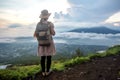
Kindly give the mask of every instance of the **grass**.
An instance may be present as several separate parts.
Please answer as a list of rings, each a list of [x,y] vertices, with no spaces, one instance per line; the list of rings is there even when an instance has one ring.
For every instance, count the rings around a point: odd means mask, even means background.
[[[64,64],[60,62],[53,62],[52,66],[52,70],[63,71],[65,68]]]
[[[106,52],[101,53],[91,54],[87,56],[80,57],[76,57],[68,60],[69,59],[65,60],[61,60],[55,61],[55,59],[52,63],[52,69],[55,70],[62,71],[66,69],[67,67],[78,64],[90,61],[92,59],[102,57],[113,55],[119,54],[120,52],[120,45],[115,45],[117,46],[114,46],[110,48],[107,50],[106,51]],[[0,70],[0,79],[5,80],[20,80],[25,77],[30,76],[32,76],[37,73],[41,70],[40,65],[33,65],[29,66],[14,66],[8,69],[2,70]],[[120,76],[120,72],[119,70],[119,74]]]
[[[73,66],[73,65],[83,63],[89,61],[91,59],[88,57],[76,57],[76,58],[69,60],[65,62],[64,63],[65,68],[66,67]]]
[[[111,47],[106,51],[107,55],[112,55],[119,54],[120,52],[120,45],[116,45],[116,46]]]
[[[25,77],[34,75],[34,74],[38,72],[40,68],[39,69],[39,65],[33,65],[31,66],[14,66],[11,68],[3,70],[0,70],[0,79],[5,80],[20,80]]]

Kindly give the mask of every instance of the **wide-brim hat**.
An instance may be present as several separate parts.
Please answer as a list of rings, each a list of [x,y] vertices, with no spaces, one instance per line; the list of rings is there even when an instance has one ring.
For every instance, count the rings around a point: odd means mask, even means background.
[[[44,9],[46,10],[42,10],[40,15],[39,18],[50,18],[48,17],[52,14],[47,11],[49,10]]]

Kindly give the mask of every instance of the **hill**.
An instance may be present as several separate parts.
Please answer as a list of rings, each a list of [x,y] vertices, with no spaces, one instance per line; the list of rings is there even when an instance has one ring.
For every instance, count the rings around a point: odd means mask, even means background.
[[[87,28],[80,28],[69,31],[70,32],[77,32],[82,33],[80,32],[91,33],[96,33],[109,34],[109,33],[114,34],[120,33],[120,31],[118,30],[109,29],[109,28],[102,26],[98,26],[100,27]]]
[[[41,73],[36,74],[36,78],[33,80],[119,80],[120,78],[120,65],[119,67],[120,63],[120,55],[115,55],[117,56],[110,56],[102,58],[97,58],[93,59],[89,62],[75,65],[71,67],[70,67],[64,71],[55,71],[49,76],[45,78],[44,78],[40,75]]]
[[[54,61],[52,61],[52,65],[51,68],[53,71],[54,72],[50,75],[46,77],[44,77],[42,76],[40,71],[41,71],[40,65],[36,64],[37,65],[16,65],[10,66],[6,69],[0,70],[0,80],[119,80],[120,78],[120,59],[120,45],[116,45],[116,46],[111,47],[106,50],[105,52],[101,53],[92,54],[85,56],[77,56],[70,59],[64,59],[62,58],[58,60]]]
[[[109,48],[105,53],[97,54],[93,56],[89,57],[92,59],[88,60],[87,57],[85,62],[80,61],[84,59],[79,59],[79,58],[71,60],[71,61],[76,64],[73,65],[69,65],[71,66],[62,71],[53,71],[53,73],[47,77],[42,77],[41,73],[40,72],[36,74],[34,80],[119,80],[120,78],[120,65],[119,67],[120,63],[120,46],[116,46]],[[117,55],[114,55],[115,54]]]

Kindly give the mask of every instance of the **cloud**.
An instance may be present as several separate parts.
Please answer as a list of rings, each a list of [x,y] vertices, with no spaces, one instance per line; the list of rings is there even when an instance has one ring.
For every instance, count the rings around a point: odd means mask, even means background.
[[[19,8],[20,9],[20,6],[19,5],[23,6],[19,0],[19,3],[16,1],[15,0],[0,0],[1,3],[0,3],[0,8],[2,8],[2,9],[18,9]],[[18,5],[18,4],[20,4]],[[16,6],[16,7],[15,7]]]
[[[67,0],[62,0],[58,1],[54,0],[0,0],[1,4],[0,2],[0,18],[7,19],[5,20],[10,20],[11,23],[16,23],[31,24],[33,22],[38,22],[40,13],[42,9],[48,9],[50,13],[52,13],[62,11],[64,13],[66,13],[66,8],[70,7],[69,6],[67,2]],[[52,20],[53,22],[53,14],[52,14],[49,20]],[[62,3],[62,7],[61,5],[60,3]],[[47,3],[47,7],[46,5]]]
[[[82,33],[70,32],[67,32],[59,34],[59,36],[70,39],[107,39],[105,35],[106,34],[102,34],[92,33]],[[99,36],[98,37],[98,35],[99,35]]]
[[[81,44],[86,45],[116,45],[120,44],[120,33],[116,34],[104,34],[90,33],[83,33],[69,32],[65,32],[63,33],[58,34],[55,36],[55,40],[58,40],[59,39],[64,41],[68,43],[69,44],[80,44],[83,45]]]
[[[16,24],[11,24],[6,27],[0,28],[0,37],[20,37],[23,36],[21,37],[26,36],[33,36],[33,34],[35,30],[36,25],[34,24],[22,25],[24,24],[14,23]]]
[[[54,42],[57,43],[67,43],[66,40],[60,39],[55,39]]]
[[[28,8],[31,4],[34,4],[34,2],[39,0],[0,0],[1,3],[0,3],[0,7],[1,9],[12,9],[12,10],[18,10],[19,9],[20,10],[22,8],[23,10],[24,8]],[[41,1],[41,0],[40,0]],[[34,5],[33,6],[34,6]]]
[[[0,0],[0,32],[3,32],[1,33],[0,33],[0,37],[3,36],[13,37],[14,36],[25,36],[23,35],[29,36],[33,35],[33,33],[35,29],[37,23],[40,19],[39,18],[40,13],[42,9],[48,9],[50,13],[52,13],[62,11],[65,13],[66,12],[66,8],[70,7],[69,6],[67,2],[67,0],[58,0],[60,1],[52,0]],[[63,5],[62,7],[60,3],[64,4]],[[51,18],[53,14],[52,14],[50,18]],[[23,32],[22,33],[22,34],[19,33]],[[1,29],[4,28],[6,29]]]
[[[0,18],[0,28],[5,28],[7,25],[8,23],[9,25],[9,21],[5,19]]]
[[[117,27],[120,27],[120,22],[115,22],[113,25]]]
[[[0,39],[0,43],[11,43],[16,41],[16,40],[12,38],[8,38],[5,37],[1,38]]]
[[[89,39],[93,40],[94,39],[98,40],[107,39],[105,40],[112,39],[119,39],[120,38],[120,34],[119,33],[117,34],[105,34],[91,33],[83,33],[69,32],[63,32],[65,33],[61,33],[55,36],[58,37],[70,39]]]
[[[20,28],[22,27],[18,27],[16,28],[12,28],[0,29],[0,33],[1,31],[0,36],[1,37],[24,37],[31,36],[32,38],[34,31],[35,30],[24,27]]]
[[[17,24],[12,24],[7,27],[9,28],[13,28],[22,27],[23,25],[16,23]]]
[[[119,24],[120,20],[120,11],[116,13],[109,17],[105,22],[108,23],[115,23],[113,22],[117,23],[118,22]]]
[[[56,13],[54,17],[56,20],[62,19],[60,18],[63,17],[65,18],[66,21],[66,19],[70,21],[83,22],[101,22],[105,20],[112,15],[117,12],[120,11],[120,5],[119,7],[120,0],[103,0],[105,1],[101,0],[68,0],[68,2],[70,5],[71,6],[68,10],[68,16],[66,16],[66,14],[62,14],[62,16],[59,15],[61,15],[61,11],[59,14],[58,12],[56,16]]]

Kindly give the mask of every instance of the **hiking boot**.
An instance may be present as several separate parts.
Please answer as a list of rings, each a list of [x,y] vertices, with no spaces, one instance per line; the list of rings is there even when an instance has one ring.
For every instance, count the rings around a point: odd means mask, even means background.
[[[51,71],[47,72],[46,71],[46,76],[48,76],[53,72]]]
[[[46,76],[45,72],[42,72],[42,76],[45,77]]]

